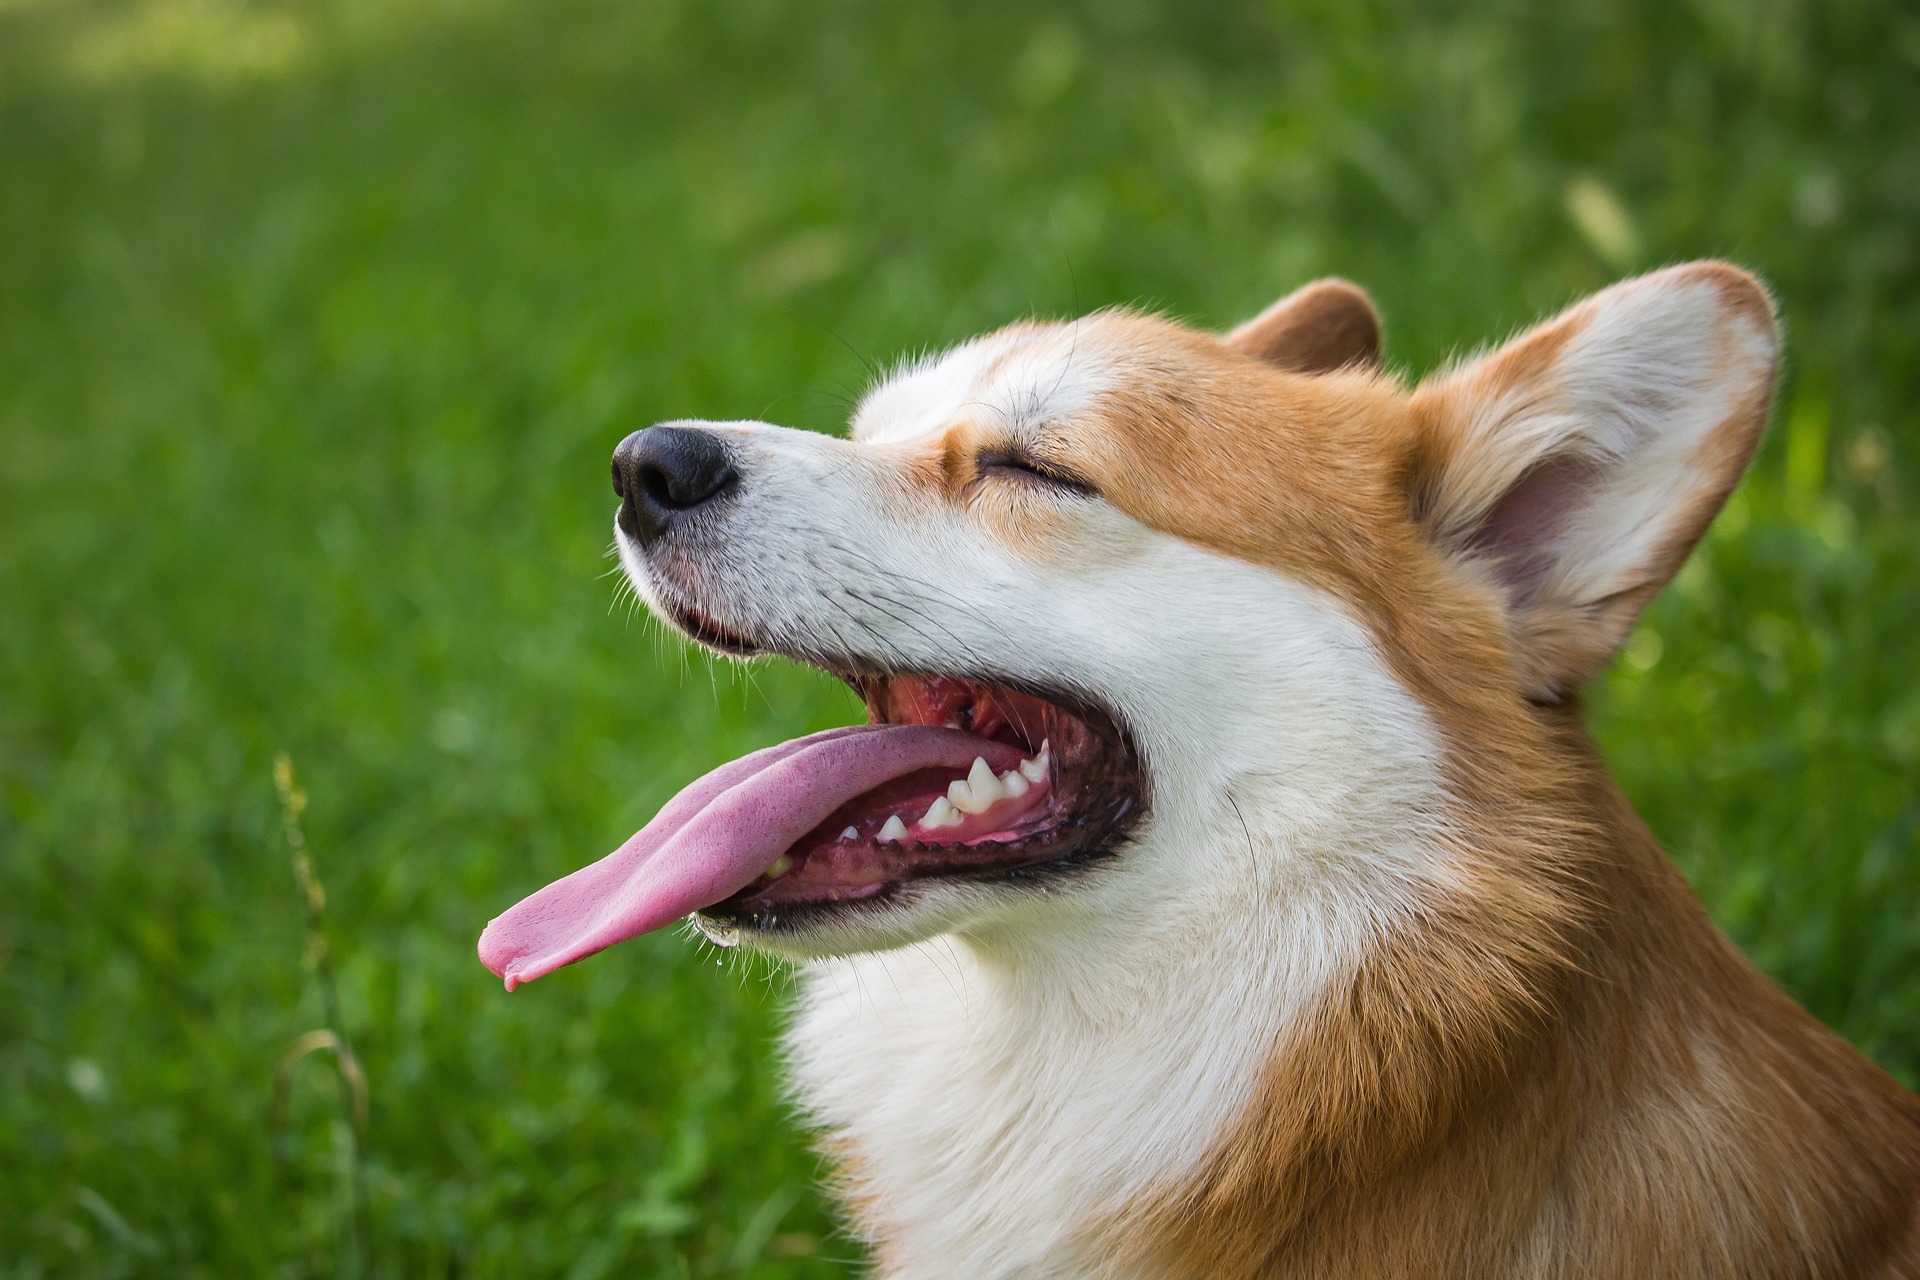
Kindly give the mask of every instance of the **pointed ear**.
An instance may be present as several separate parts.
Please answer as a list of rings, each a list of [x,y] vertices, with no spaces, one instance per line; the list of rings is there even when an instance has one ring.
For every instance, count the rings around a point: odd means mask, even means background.
[[[1235,349],[1291,372],[1315,374],[1351,366],[1374,367],[1379,361],[1382,328],[1376,311],[1365,292],[1346,281],[1328,278],[1302,286],[1230,332],[1224,341]]]
[[[1515,664],[1530,697],[1557,700],[1599,670],[1619,647],[1647,602],[1680,566],[1741,475],[1760,438],[1772,392],[1780,342],[1771,301],[1754,277],[1724,262],[1698,262],[1661,271],[1611,287],[1477,361],[1427,382],[1412,401],[1419,438],[1413,470],[1413,505],[1434,541],[1449,555],[1495,578],[1506,594]]]

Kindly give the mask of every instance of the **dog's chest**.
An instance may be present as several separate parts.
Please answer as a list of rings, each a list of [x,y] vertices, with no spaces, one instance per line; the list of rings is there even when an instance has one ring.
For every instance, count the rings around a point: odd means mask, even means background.
[[[856,1224],[872,1237],[888,1280],[927,1276],[1116,1277],[1098,1234],[1101,1224],[1125,1221],[1130,1206],[1175,1188],[1241,1115],[1277,1029],[1276,1019],[1247,1015],[1249,993],[1229,976],[1212,989],[1182,983],[1188,996],[1169,1000],[1161,987],[1108,982],[1097,999],[984,962],[964,944],[947,939],[899,952],[822,965],[810,972],[788,1045],[799,1098],[842,1159]]]

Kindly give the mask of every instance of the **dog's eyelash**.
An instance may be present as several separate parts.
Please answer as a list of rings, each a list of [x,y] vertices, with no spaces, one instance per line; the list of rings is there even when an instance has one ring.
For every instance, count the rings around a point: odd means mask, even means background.
[[[1053,488],[1088,497],[1099,497],[1098,489],[1088,481],[1014,450],[995,450],[981,454],[976,462],[981,474],[998,473],[1022,480],[1041,483]]]

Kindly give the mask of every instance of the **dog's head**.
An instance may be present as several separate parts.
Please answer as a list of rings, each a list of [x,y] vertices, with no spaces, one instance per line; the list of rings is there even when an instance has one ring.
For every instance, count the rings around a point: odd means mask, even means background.
[[[1409,832],[1447,824],[1452,759],[1473,755],[1475,736],[1545,715],[1609,659],[1650,597],[1676,570],[1740,475],[1763,426],[1778,348],[1771,306],[1759,284],[1734,267],[1705,262],[1617,285],[1491,353],[1407,390],[1377,369],[1378,325],[1364,294],[1336,281],[1307,287],[1225,337],[1126,312],[1010,328],[901,368],[867,395],[845,440],[751,422],[678,422],[634,433],[614,456],[619,556],[643,599],[671,623],[728,654],[785,653],[843,677],[864,695],[875,724],[936,727],[988,746],[960,748],[927,728],[914,738],[857,732],[739,769],[686,801],[678,826],[746,780],[786,769],[779,783],[744,788],[726,822],[773,829],[750,858],[709,860],[701,887],[670,898],[713,934],[796,955],[875,949],[954,929],[1035,937],[1064,922],[1204,921],[1214,929],[1257,914],[1265,885],[1323,875],[1391,887],[1447,872],[1421,864]],[[884,768],[840,758],[887,740],[895,754]],[[804,833],[761,812],[784,804],[804,816]],[[812,796],[806,760],[818,757],[828,796]]]

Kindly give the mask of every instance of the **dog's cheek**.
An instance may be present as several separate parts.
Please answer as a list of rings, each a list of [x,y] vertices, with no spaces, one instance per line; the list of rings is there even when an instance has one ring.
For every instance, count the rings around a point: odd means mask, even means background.
[[[967,511],[973,522],[995,551],[1045,573],[1068,573],[1077,576],[1114,565],[1138,551],[1138,531],[1131,522],[1090,499],[1054,497],[1036,484],[1012,480],[989,482],[974,496]]]

